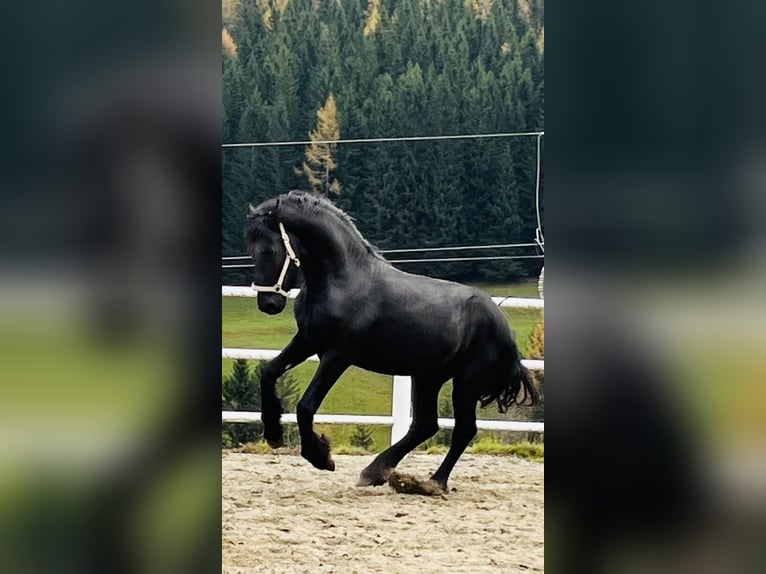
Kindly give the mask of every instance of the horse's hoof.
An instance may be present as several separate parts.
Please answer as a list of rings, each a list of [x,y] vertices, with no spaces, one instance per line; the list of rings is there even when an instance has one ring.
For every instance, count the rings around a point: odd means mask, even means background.
[[[308,462],[309,462],[316,468],[320,470],[333,471],[335,470],[335,464],[333,460],[329,459],[322,461],[315,461],[307,458]]]
[[[266,441],[270,448],[275,449],[284,446],[284,435],[282,426],[278,420],[265,424],[263,436],[264,440]]]
[[[308,452],[302,449],[301,452],[301,456],[311,464],[311,465],[320,470],[335,471],[335,464],[331,456],[327,453],[323,456],[321,453],[318,457],[315,452]]]
[[[281,437],[280,437],[276,439],[266,439],[267,444],[270,448],[275,449],[282,447],[284,444],[283,438]]]
[[[360,476],[355,486],[361,487],[378,486],[382,486],[385,482],[378,479],[372,479],[368,477]]]
[[[372,472],[365,469],[360,475],[357,485],[361,487],[372,486],[381,486],[385,484],[392,470],[389,469],[383,472]]]
[[[373,482],[368,478],[361,474],[356,484],[357,487],[361,487],[374,486]]]

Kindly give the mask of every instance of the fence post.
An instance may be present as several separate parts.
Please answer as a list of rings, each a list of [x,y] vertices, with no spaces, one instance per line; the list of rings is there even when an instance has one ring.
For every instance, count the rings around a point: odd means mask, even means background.
[[[394,375],[393,380],[392,415],[393,421],[391,432],[391,445],[403,438],[407,431],[410,425],[411,399],[411,378],[407,376]]]

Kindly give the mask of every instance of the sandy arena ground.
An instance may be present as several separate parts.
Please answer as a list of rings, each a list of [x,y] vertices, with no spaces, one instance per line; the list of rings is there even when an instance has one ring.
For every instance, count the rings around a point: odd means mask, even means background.
[[[510,457],[463,455],[450,477],[450,489],[457,489],[440,498],[395,493],[389,486],[360,488],[355,486],[359,473],[374,457],[335,455],[336,472],[317,471],[299,456],[245,454],[225,452],[222,457],[223,490],[222,513],[223,573],[284,573],[387,574],[543,572],[544,568],[543,552],[544,526],[544,465]],[[437,468],[444,456],[417,454],[406,457],[396,470],[426,479]]]

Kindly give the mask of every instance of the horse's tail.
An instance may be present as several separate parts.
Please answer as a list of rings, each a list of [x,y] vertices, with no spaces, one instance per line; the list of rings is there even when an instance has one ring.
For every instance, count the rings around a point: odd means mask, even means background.
[[[493,402],[497,402],[499,413],[505,413],[513,404],[530,406],[540,403],[539,394],[536,388],[533,376],[530,372],[521,362],[521,357],[517,353],[517,358],[511,369],[510,376],[506,375],[497,378],[487,394],[480,396],[481,408],[485,407]]]

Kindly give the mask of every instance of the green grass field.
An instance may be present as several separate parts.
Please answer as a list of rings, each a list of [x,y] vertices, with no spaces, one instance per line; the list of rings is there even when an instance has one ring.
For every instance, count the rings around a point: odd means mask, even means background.
[[[222,302],[222,346],[243,348],[280,349],[284,347],[297,330],[292,310],[293,301],[289,301],[284,312],[276,316],[269,316],[259,312],[254,298],[223,297]],[[320,408],[319,413],[388,415],[391,411],[392,385],[391,377],[373,373],[352,367],[343,375],[330,392]],[[502,309],[515,332],[522,353],[526,356],[526,343],[541,314],[537,309]],[[537,284],[535,280],[517,284],[493,285],[477,285],[492,295],[508,295],[524,297],[537,297]],[[327,434],[335,444],[347,443],[354,430],[352,425],[317,425],[317,431]],[[317,362],[307,362],[291,370],[304,390],[317,366]],[[387,446],[390,438],[390,427],[371,426],[376,449]],[[231,372],[233,359],[222,359],[222,376]],[[496,410],[488,408],[483,418],[498,418]],[[449,392],[448,386],[442,392]]]

